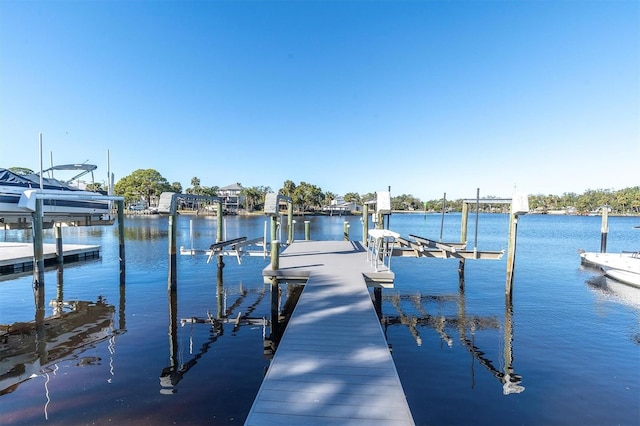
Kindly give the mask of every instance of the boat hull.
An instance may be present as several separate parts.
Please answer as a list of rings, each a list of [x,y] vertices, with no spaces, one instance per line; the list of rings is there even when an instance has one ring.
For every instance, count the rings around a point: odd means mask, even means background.
[[[600,268],[604,271],[605,275],[620,282],[638,287],[640,287],[640,256],[638,252],[609,253],[581,252],[581,262],[586,265]]]

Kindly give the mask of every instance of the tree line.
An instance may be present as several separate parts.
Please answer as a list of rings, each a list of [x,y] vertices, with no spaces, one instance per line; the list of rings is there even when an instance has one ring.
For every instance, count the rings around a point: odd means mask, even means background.
[[[588,190],[581,194],[571,192],[560,195],[548,194],[529,195],[529,206],[531,210],[543,213],[554,210],[574,209],[577,214],[584,214],[595,211],[603,206],[609,206],[612,212],[620,214],[640,214],[640,185],[615,191],[610,189]],[[183,193],[183,188],[179,182],[170,183],[156,169],[138,169],[118,181],[114,186],[114,194],[124,196],[126,204],[133,204],[143,201],[149,206],[165,191]],[[297,184],[291,180],[286,180],[277,192],[282,195],[291,197],[296,210],[303,212],[311,212],[328,205],[340,196],[331,192],[326,192],[316,185],[302,181]],[[463,199],[451,200],[439,199],[423,201],[409,193],[391,197],[391,209],[398,211],[440,211],[444,208],[448,211],[461,211]],[[266,194],[273,191],[269,186],[250,186],[242,189],[241,194],[244,200],[244,207],[248,212],[261,208]],[[184,192],[188,194],[214,196],[218,196],[219,186],[202,186],[199,178],[193,176],[190,186]],[[359,194],[354,191],[342,195],[344,201],[359,204],[375,200],[376,193]],[[481,208],[486,211],[499,211],[509,206],[499,204],[482,204]],[[16,174],[25,174],[34,173],[29,169],[19,167],[8,168]],[[87,184],[87,189],[94,191],[106,190],[101,183]],[[484,198],[499,198],[494,196]]]

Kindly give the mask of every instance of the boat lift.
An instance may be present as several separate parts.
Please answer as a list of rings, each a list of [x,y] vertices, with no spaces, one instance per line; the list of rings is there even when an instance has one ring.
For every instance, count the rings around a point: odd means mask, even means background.
[[[192,221],[190,224],[190,237],[191,247],[188,249],[183,246],[180,247],[180,255],[190,255],[203,254],[208,256],[207,263],[210,263],[214,256],[236,256],[239,265],[243,256],[260,256],[264,258],[270,255],[269,243],[267,237],[267,221],[265,221],[263,236],[251,239],[247,239],[247,237],[240,237],[227,240],[224,240],[222,216],[220,215],[218,221],[218,229],[216,242],[207,249],[194,249],[193,240],[194,242]],[[291,198],[274,193],[267,193],[265,199],[265,206],[264,210],[265,214],[271,218],[271,243],[279,243],[281,237],[282,227],[282,217],[279,207],[281,200],[287,203],[288,219],[288,231],[287,244],[292,243],[294,238],[293,233],[293,206]],[[219,202],[211,197],[210,201]],[[281,220],[278,223],[278,216],[280,216]]]

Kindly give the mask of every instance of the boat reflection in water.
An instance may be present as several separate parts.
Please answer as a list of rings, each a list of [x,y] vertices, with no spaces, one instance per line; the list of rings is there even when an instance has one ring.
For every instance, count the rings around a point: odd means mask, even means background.
[[[640,288],[626,284],[605,275],[601,275],[591,278],[586,281],[587,286],[596,293],[598,299],[606,303],[611,301],[633,307],[640,312]],[[636,326],[636,331],[632,334],[631,339],[634,343],[640,345],[640,322]]]
[[[84,301],[75,301],[69,302],[58,300],[50,302],[54,309],[53,315],[45,317],[43,304],[37,306],[35,321],[2,325],[0,341],[0,396],[12,392],[22,383],[32,378],[54,371],[57,363],[71,359],[78,359],[77,366],[86,366],[99,362],[100,358],[90,357],[82,357],[82,353],[94,344],[114,337],[114,308],[99,297],[96,302]]]
[[[124,282],[120,284],[118,327],[115,326],[115,308],[99,295],[96,301],[64,301],[63,265],[59,265],[57,273],[56,299],[50,302],[52,314],[46,317],[44,286],[34,286],[35,315],[34,321],[0,325],[0,396],[11,393],[23,383],[33,378],[45,377],[45,393],[47,400],[44,406],[45,419],[48,419],[48,406],[51,400],[49,394],[49,383],[58,368],[58,364],[68,361],[76,361],[74,366],[83,367],[100,364],[102,360],[95,356],[82,356],[84,352],[95,347],[96,343],[108,340],[110,357],[110,374],[114,377],[113,358],[115,352],[116,336],[126,332],[125,313],[125,289]]]

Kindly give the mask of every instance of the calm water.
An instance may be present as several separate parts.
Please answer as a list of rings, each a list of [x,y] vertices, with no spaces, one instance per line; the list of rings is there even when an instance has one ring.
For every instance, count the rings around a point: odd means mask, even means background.
[[[580,267],[577,249],[600,250],[600,217],[531,216],[520,217],[512,308],[506,305],[504,296],[506,261],[467,261],[463,291],[460,287],[456,260],[394,258],[395,289],[384,291],[383,311],[387,336],[416,424],[536,425],[545,424],[629,425],[640,423],[640,291],[603,279],[597,271]],[[226,258],[223,279],[219,283],[215,261],[208,265],[204,256],[178,256],[178,300],[169,300],[167,289],[168,266],[167,219],[159,217],[128,217],[126,221],[126,287],[119,287],[117,227],[64,229],[65,243],[101,244],[101,259],[66,266],[60,281],[55,269],[45,274],[46,317],[53,314],[52,300],[92,302],[99,324],[72,337],[61,332],[57,342],[38,347],[39,359],[27,351],[18,362],[6,359],[7,351],[3,348],[0,373],[33,374],[31,378],[5,390],[12,381],[4,376],[0,386],[0,424],[243,424],[269,362],[263,351],[263,336],[270,331],[258,323],[226,324],[216,333],[208,323],[180,324],[179,319],[224,315],[235,319],[239,313],[255,319],[269,318],[269,289],[263,284],[261,269],[269,262],[261,257],[245,257],[240,266],[234,258]],[[0,324],[34,321],[35,309],[31,275],[0,282]],[[640,218],[610,218],[608,252],[640,249]],[[507,250],[507,215],[480,215],[477,246],[481,250]],[[405,236],[412,234],[439,239],[440,215],[392,215],[390,227]],[[264,229],[264,217],[228,217],[225,223],[226,237],[261,237]],[[344,217],[309,217],[312,239],[342,239]],[[194,248],[207,248],[216,238],[216,219],[193,218]],[[443,240],[459,240],[460,214],[445,214]],[[182,216],[178,221],[178,244],[190,247],[190,218]],[[29,232],[8,231],[0,235],[1,241],[30,241]],[[359,218],[351,217],[350,238],[362,239]],[[469,230],[469,246],[475,245],[473,213]],[[298,218],[296,238],[304,238],[303,222]],[[178,326],[172,327],[172,306]]]

